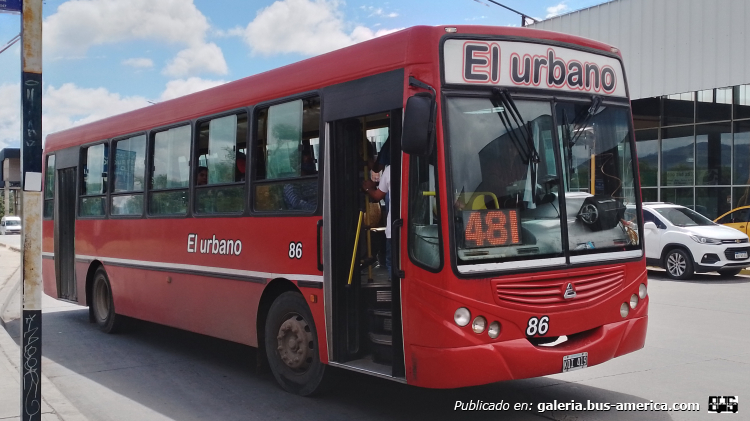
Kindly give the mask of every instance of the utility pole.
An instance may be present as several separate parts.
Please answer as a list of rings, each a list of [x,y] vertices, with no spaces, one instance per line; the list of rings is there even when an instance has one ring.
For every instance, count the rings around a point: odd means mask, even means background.
[[[21,258],[23,282],[21,303],[22,307],[21,380],[22,384],[21,399],[21,421],[41,421],[42,400],[41,389],[42,367],[42,312],[41,233],[42,219],[41,215],[42,175],[42,0],[22,0],[22,23],[21,35],[22,47],[22,76],[21,91],[22,97],[21,196],[22,236]]]

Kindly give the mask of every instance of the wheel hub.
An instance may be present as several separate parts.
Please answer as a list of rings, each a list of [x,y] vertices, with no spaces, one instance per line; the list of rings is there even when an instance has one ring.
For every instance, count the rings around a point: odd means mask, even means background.
[[[686,262],[681,255],[677,253],[672,253],[668,258],[667,264],[669,272],[676,276],[679,276],[683,274],[686,268]]]
[[[302,317],[295,315],[286,320],[280,327],[277,337],[277,350],[282,361],[290,368],[296,371],[303,371],[308,368],[312,359],[313,347],[313,340],[312,333],[307,323]]]

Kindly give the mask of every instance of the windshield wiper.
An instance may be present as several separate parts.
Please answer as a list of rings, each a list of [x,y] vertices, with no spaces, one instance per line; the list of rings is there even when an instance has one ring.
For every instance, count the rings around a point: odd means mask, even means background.
[[[498,112],[499,117],[508,131],[509,135],[516,145],[517,149],[521,152],[524,163],[528,164],[531,162],[539,164],[540,158],[533,141],[533,136],[531,131],[518,110],[513,99],[507,90],[502,90],[496,87],[493,91],[492,103],[496,106],[502,105],[504,112]],[[496,99],[500,99],[500,103],[496,103]],[[514,125],[518,130],[513,130]]]
[[[537,171],[540,161],[540,157],[536,148],[530,127],[524,120],[517,108],[513,99],[508,91],[503,89],[495,88],[492,91],[491,101],[495,107],[501,105],[496,101],[499,99],[503,109],[497,113],[506,129],[511,139],[519,152],[524,163],[530,167],[531,196],[529,202],[536,204]],[[513,129],[514,124],[517,130]]]
[[[590,105],[582,121],[573,128],[574,137],[570,141],[569,146],[574,146],[577,141],[585,130],[591,117],[595,115],[598,111],[601,106],[602,101],[602,97],[595,95],[592,98]]]

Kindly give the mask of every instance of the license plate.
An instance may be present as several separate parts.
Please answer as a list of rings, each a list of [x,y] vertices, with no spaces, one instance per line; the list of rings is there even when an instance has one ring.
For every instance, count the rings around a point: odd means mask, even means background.
[[[573,371],[579,369],[586,368],[588,363],[588,352],[578,353],[579,354],[568,355],[563,357],[563,367],[562,372]]]
[[[746,251],[742,251],[744,252],[735,252],[735,259],[747,259],[748,257],[748,252]]]

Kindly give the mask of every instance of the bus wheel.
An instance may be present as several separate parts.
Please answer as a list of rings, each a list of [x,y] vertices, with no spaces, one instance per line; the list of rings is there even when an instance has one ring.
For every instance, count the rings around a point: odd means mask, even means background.
[[[122,316],[117,315],[115,311],[110,283],[105,270],[103,267],[99,267],[95,273],[93,282],[91,306],[92,306],[91,313],[100,330],[106,333],[116,333],[120,328],[122,321]]]
[[[312,315],[304,298],[298,292],[285,292],[275,299],[269,310],[265,325],[265,346],[269,364],[275,378],[284,390],[302,396],[308,396],[316,392],[321,384],[326,366],[320,362],[317,334]]]

